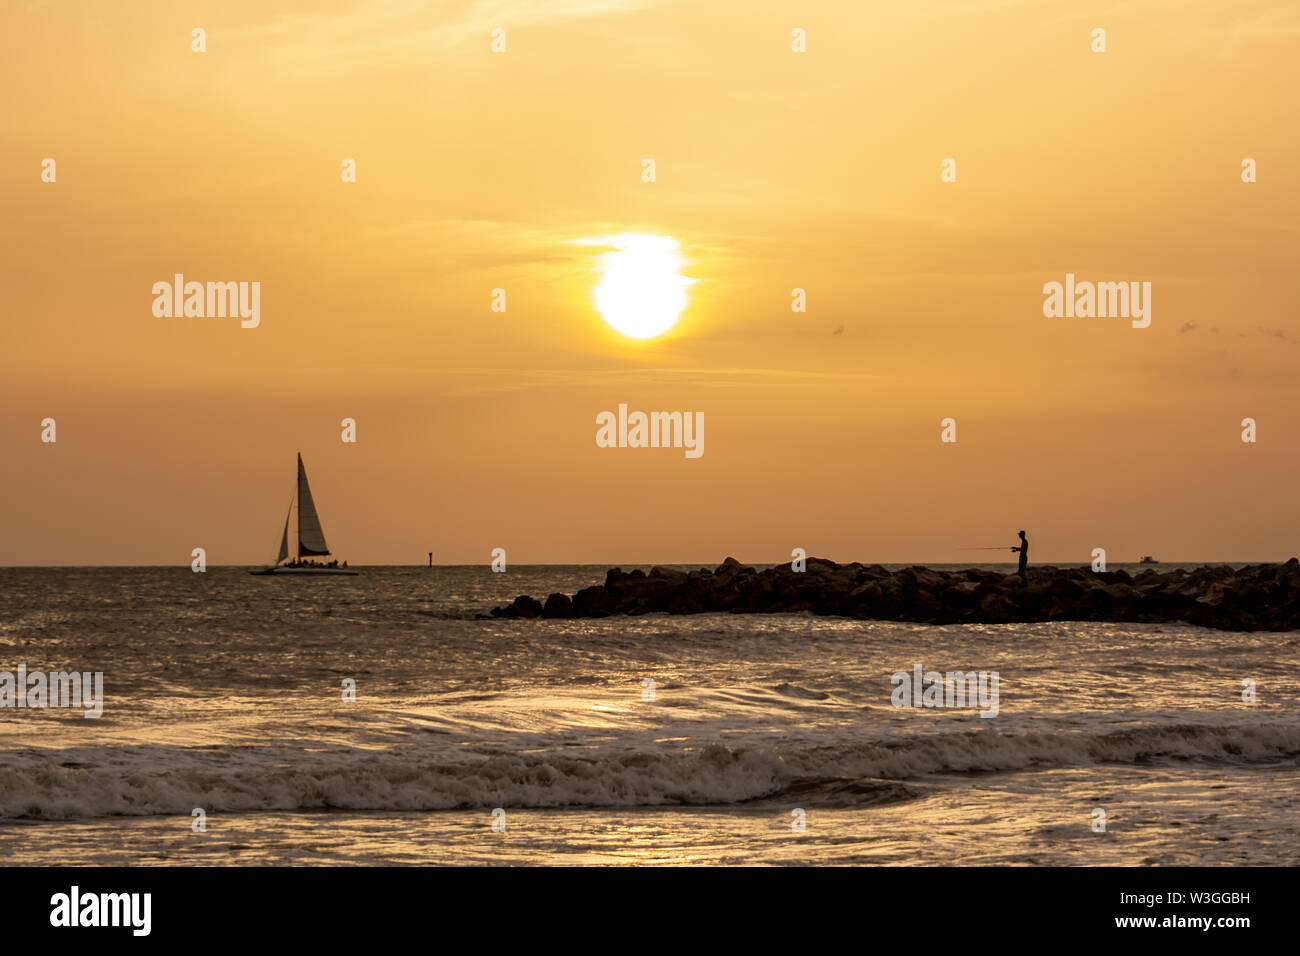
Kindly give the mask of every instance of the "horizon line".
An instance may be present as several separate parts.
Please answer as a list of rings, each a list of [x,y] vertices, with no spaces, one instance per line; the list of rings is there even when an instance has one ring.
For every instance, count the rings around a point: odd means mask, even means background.
[[[708,568],[721,566],[725,559],[711,562],[679,561],[533,562],[511,563],[508,567],[640,567],[691,567]],[[145,569],[192,569],[187,562],[172,564],[0,564],[0,570],[59,569],[140,568]],[[1017,560],[973,562],[935,561],[927,563],[912,561],[869,560],[836,561],[810,554],[806,559],[831,560],[834,564],[897,565],[922,567],[963,565],[972,567],[982,565],[1017,565]],[[1144,565],[1151,568],[1162,565],[1215,564],[1283,564],[1298,558],[1294,555],[1290,558],[1269,560],[1224,558],[1220,559],[1161,559]],[[365,564],[349,563],[349,568],[452,568],[491,567],[491,560],[468,563],[379,563]],[[207,564],[208,568],[239,569],[269,567],[265,562],[227,564]],[[746,561],[736,558],[743,565],[773,567],[790,564],[791,560],[771,561]],[[1029,568],[1076,566],[1074,561],[1061,562],[1045,560],[1031,563]],[[1123,565],[1143,565],[1142,561],[1108,561],[1107,567]],[[1089,566],[1091,561],[1079,560],[1077,566]]]

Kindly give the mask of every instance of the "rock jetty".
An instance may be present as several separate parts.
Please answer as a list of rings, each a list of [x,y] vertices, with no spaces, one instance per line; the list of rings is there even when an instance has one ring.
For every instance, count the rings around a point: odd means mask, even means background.
[[[711,612],[756,613],[810,613],[864,619],[906,621],[936,624],[1038,622],[1043,621],[1180,622],[1227,630],[1289,630],[1300,628],[1300,560],[1242,567],[1206,566],[1193,570],[1092,572],[1089,568],[1033,567],[1024,584],[1017,575],[984,570],[941,571],[919,566],[891,571],[879,565],[845,564],[808,557],[805,571],[795,572],[788,563],[759,570],[728,557],[718,568],[688,571],[658,566],[649,571],[609,569],[604,584],[588,587],[571,596],[554,592],[543,601],[524,595],[490,613],[502,618],[589,618],[662,612],[684,614]]]

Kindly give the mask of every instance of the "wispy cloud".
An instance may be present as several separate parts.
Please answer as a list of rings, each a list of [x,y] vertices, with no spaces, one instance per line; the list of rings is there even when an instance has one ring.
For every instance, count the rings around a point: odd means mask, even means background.
[[[756,368],[666,368],[569,369],[440,368],[420,370],[420,374],[435,376],[447,393],[466,396],[554,389],[628,387],[731,388],[783,388],[872,386],[880,383],[880,377],[871,375]]]
[[[1300,9],[1293,2],[1251,11],[1235,18],[1230,29],[1230,34],[1234,39],[1243,40],[1267,39],[1272,40],[1292,38],[1300,34]]]
[[[239,31],[237,36],[251,43],[261,41],[254,60],[282,71],[289,67],[299,74],[344,70],[376,62],[399,63],[448,51],[472,41],[488,46],[492,29],[500,27],[509,31],[542,23],[627,14],[650,6],[663,0],[445,0],[361,0],[349,9],[275,15],[272,21]]]

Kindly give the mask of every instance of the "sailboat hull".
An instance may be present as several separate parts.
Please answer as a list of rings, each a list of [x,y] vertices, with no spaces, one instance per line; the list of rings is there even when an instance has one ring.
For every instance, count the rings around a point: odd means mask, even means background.
[[[257,570],[250,571],[250,575],[259,576],[321,575],[340,576],[355,576],[360,572],[350,569],[332,568],[270,567]]]

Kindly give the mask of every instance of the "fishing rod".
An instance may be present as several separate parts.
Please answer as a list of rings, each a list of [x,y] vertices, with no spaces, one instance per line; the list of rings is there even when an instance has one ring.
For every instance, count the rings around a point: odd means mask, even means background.
[[[1019,550],[1019,548],[1012,546],[991,546],[989,547],[966,547],[958,548],[955,550]]]

